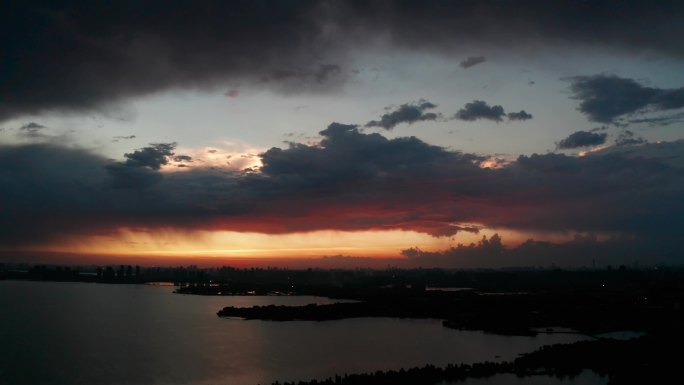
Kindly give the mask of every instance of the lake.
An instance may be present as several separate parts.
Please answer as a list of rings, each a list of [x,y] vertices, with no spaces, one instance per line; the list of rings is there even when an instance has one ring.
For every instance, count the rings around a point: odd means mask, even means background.
[[[254,296],[212,297],[173,294],[173,287],[141,285],[7,281],[0,281],[0,384],[213,384],[250,385],[328,377],[337,374],[393,369],[431,364],[438,365],[514,359],[519,353],[528,352],[544,345],[578,341],[585,337],[569,334],[541,334],[536,337],[514,337],[448,329],[441,326],[441,320],[416,320],[381,318],[366,318],[319,322],[283,322],[221,319],[215,313],[225,306],[325,304],[335,302],[327,298],[299,296]]]

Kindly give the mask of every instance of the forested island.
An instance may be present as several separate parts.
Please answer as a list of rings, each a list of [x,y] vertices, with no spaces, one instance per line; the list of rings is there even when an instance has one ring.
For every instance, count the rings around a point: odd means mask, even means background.
[[[566,272],[562,271],[532,272],[485,272],[455,273],[453,284],[469,284],[470,288],[457,290],[453,287],[431,287],[422,282],[387,284],[380,278],[377,284],[353,282],[347,285],[331,286],[291,285],[297,293],[356,300],[325,305],[285,306],[226,307],[218,311],[218,316],[277,321],[310,320],[321,321],[363,317],[432,318],[443,320],[444,326],[457,329],[479,330],[508,335],[533,335],[552,327],[570,328],[580,333],[591,335],[618,330],[635,330],[644,332],[675,328],[682,319],[682,305],[684,301],[684,282],[680,271],[624,271]],[[201,286],[193,285],[179,288],[177,292],[204,294],[230,292],[230,284],[213,286]],[[489,281],[493,277],[503,278],[496,284]]]
[[[665,290],[629,290],[625,289],[613,290],[602,287],[594,290],[544,291],[511,294],[501,293],[496,294],[473,291],[453,292],[397,290],[389,290],[383,295],[375,293],[357,302],[299,306],[258,306],[246,308],[236,307],[225,307],[216,313],[221,317],[234,317],[278,321],[308,320],[322,321],[364,317],[434,318],[444,320],[444,326],[457,329],[482,330],[499,334],[516,335],[536,335],[540,329],[554,327],[571,328],[581,333],[590,335],[618,330],[636,330],[645,332],[676,327],[682,320],[681,305],[684,301],[684,293]]]

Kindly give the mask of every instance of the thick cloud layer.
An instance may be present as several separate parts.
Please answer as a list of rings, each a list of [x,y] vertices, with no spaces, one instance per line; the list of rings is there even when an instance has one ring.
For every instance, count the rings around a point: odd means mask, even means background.
[[[141,2],[130,0],[112,2],[72,1],[10,1],[4,3],[0,18],[0,44],[3,48],[0,64],[0,120],[22,115],[53,111],[67,112],[102,109],[123,99],[170,89],[208,87],[230,80],[255,81],[281,89],[282,83],[307,82],[305,89],[324,89],[333,76],[345,74],[344,60],[370,43],[452,55],[465,47],[488,46],[519,53],[521,49],[586,45],[620,49],[629,52],[651,51],[678,58],[684,57],[683,2],[622,1],[617,7],[613,1],[586,2],[529,0],[521,2],[479,1],[366,1],[344,2],[305,0],[264,1],[260,0],[208,1],[199,5],[183,0]],[[670,109],[675,97],[663,95],[657,104]],[[617,112],[591,115],[606,122]]]
[[[488,268],[531,266],[596,266],[632,264],[654,264],[679,262],[679,258],[684,252],[684,242],[671,238],[667,240],[641,239],[614,237],[601,241],[594,235],[576,235],[571,241],[555,243],[530,239],[515,247],[506,247],[498,233],[488,239],[484,236],[479,242],[466,245],[461,244],[439,252],[429,252],[414,248],[403,250],[402,254],[408,258],[407,265],[412,266],[435,266],[451,268],[457,267]]]
[[[537,232],[580,231],[633,237],[654,242],[679,237],[684,228],[684,141],[616,147],[611,151],[593,153],[581,158],[555,154],[523,156],[500,170],[479,167],[486,157],[452,151],[425,143],[414,137],[389,139],[377,133],[364,134],[355,126],[334,123],[320,133],[323,138],[319,145],[292,144],[288,149],[272,148],[261,155],[263,166],[259,172],[228,173],[220,170],[198,169],[167,174],[155,169],[173,154],[170,147],[156,145],[127,155],[123,162],[113,162],[86,151],[43,144],[0,147],[0,203],[0,242],[4,245],[41,243],[67,236],[108,232],[123,226],[139,228],[216,229],[270,233],[286,233],[326,229],[353,230],[405,229],[440,236],[478,229],[470,224]]]
[[[427,112],[426,111],[437,107],[437,105],[422,99],[417,102],[403,104],[392,111],[382,115],[379,121],[373,120],[366,123],[365,127],[380,127],[390,131],[396,126],[403,123],[412,124],[421,121],[434,121],[441,117],[441,115],[437,113]]]
[[[644,86],[632,79],[603,75],[585,76],[572,78],[571,90],[574,94],[574,98],[581,101],[578,109],[592,121],[604,123],[615,123],[620,117],[650,110],[656,110],[660,111],[680,108],[684,107],[684,88],[670,89],[662,89]]]
[[[147,187],[157,183],[161,181],[161,175],[155,171],[160,170],[162,166],[168,164],[174,153],[176,143],[156,143],[130,153],[124,154],[125,161],[107,165],[106,168],[112,179],[111,182],[112,187],[119,188],[129,188],[133,189]],[[182,155],[173,158],[183,157]]]

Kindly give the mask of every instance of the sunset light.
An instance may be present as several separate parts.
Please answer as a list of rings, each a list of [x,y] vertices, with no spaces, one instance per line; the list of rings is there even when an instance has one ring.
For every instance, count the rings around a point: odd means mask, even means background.
[[[615,385],[684,383],[677,351],[684,341],[684,24],[684,0],[115,0],[6,0],[0,10],[0,385],[460,385],[489,384]]]

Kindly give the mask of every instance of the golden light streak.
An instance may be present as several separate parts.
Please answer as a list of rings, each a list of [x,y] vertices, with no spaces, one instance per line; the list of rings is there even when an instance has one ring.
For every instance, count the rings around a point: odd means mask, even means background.
[[[70,240],[51,247],[51,251],[82,253],[94,253],[132,255],[181,255],[267,257],[317,257],[327,255],[338,255],[380,257],[397,256],[401,249],[419,245],[428,249],[444,247],[449,240],[434,238],[425,234],[407,231],[368,231],[362,232],[318,231],[302,233],[272,235],[257,233],[244,233],[228,231],[194,231],[186,232],[170,229],[147,231],[121,229],[117,233],[105,236],[89,236]]]
[[[606,149],[610,147],[611,146],[605,145],[600,145],[602,146],[595,147],[588,150],[579,152],[578,155],[579,157],[583,157],[591,153],[601,151]]]
[[[425,251],[441,251],[460,244],[477,243],[484,235],[488,238],[497,233],[503,238],[504,244],[513,247],[532,237],[529,233],[523,233],[507,230],[483,229],[478,233],[460,232],[454,237],[436,237],[412,231],[393,230],[387,231],[338,231],[328,230],[275,235],[259,233],[245,233],[230,231],[182,231],[170,228],[160,229],[137,229],[123,228],[111,234],[85,236],[63,240],[59,243],[32,249],[32,251],[44,251],[79,254],[135,256],[174,258],[187,257],[225,257],[250,259],[273,258],[314,258],[339,255],[355,257],[390,258],[401,257],[401,250],[417,247]],[[567,240],[571,238],[571,234],[547,234],[533,237],[538,240]]]

